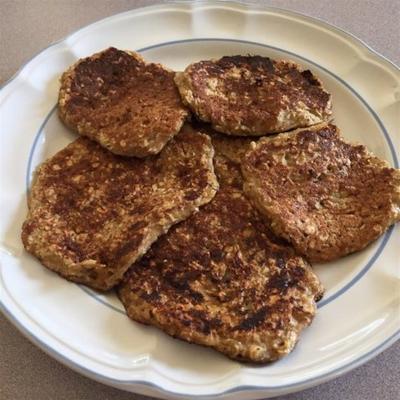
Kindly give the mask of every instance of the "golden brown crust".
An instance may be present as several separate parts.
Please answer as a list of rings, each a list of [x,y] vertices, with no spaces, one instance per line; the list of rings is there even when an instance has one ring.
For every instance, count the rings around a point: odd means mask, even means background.
[[[239,184],[240,170],[233,157],[229,158],[218,152],[218,147],[223,147],[228,154],[234,154],[220,137],[215,160],[215,168],[221,187],[213,200],[188,219],[172,228],[167,234],[160,238],[142,258],[130,268],[119,288],[119,296],[131,318],[139,322],[156,326],[172,336],[194,343],[212,347],[232,358],[243,361],[266,362],[275,360],[287,354],[294,348],[301,330],[311,323],[316,311],[315,301],[322,296],[323,289],[318,279],[306,261],[294,253],[293,249],[275,239],[264,220],[246,199]]]
[[[242,190],[243,184],[243,180],[240,168],[241,159],[249,148],[254,138],[234,137],[221,134],[209,128],[205,130],[203,127],[203,131],[210,135],[215,152],[214,159],[215,170],[218,171],[218,180],[221,185],[228,185],[238,189],[238,190]]]
[[[194,131],[186,125],[181,132],[171,140],[160,154],[143,160],[116,156],[86,138],[79,138],[39,167],[29,197],[29,213],[22,230],[22,239],[26,250],[41,260],[44,265],[70,280],[103,290],[109,289],[118,283],[129,266],[139,257],[143,255],[154,241],[174,224],[186,218],[214,196],[218,186],[213,170],[212,158],[214,153],[209,137]]]
[[[115,154],[140,157],[159,153],[165,145],[181,128],[188,113],[182,103],[174,82],[174,72],[166,70],[159,64],[147,63],[136,53],[110,48],[92,56],[78,61],[62,75],[59,96],[59,114],[64,123],[79,133],[96,141]]]
[[[390,168],[389,164],[370,153],[364,146],[347,143],[340,137],[338,128],[333,125],[322,124],[316,127],[262,139],[245,155],[241,168],[245,178],[245,190],[255,206],[272,221],[271,226],[275,233],[292,243],[296,250],[312,261],[329,261],[362,249],[385,232],[388,227],[400,219],[400,170]]]
[[[303,70],[295,63],[288,61],[276,61],[262,56],[234,56],[222,58],[218,60],[202,61],[189,65],[183,73],[178,73],[175,79],[184,103],[189,106],[199,119],[211,123],[214,129],[227,134],[247,136],[257,136],[286,131],[291,129],[313,125],[330,119],[331,113],[331,102],[330,95],[324,90],[320,81],[308,70]]]

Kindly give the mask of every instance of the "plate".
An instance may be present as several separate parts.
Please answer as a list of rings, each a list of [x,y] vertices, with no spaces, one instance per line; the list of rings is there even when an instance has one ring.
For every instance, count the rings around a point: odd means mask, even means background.
[[[82,29],[43,51],[25,65],[13,79],[2,88],[0,95],[1,130],[0,259],[1,305],[3,312],[26,336],[54,358],[85,375],[102,382],[129,391],[166,398],[208,397],[229,399],[269,397],[306,388],[337,376],[363,363],[387,347],[400,337],[399,261],[400,225],[390,228],[386,234],[363,251],[332,263],[314,266],[327,290],[314,323],[304,333],[296,349],[286,358],[273,364],[257,367],[232,361],[214,351],[172,339],[157,329],[132,322],[127,318],[121,305],[113,295],[101,295],[85,287],[67,282],[44,268],[23,250],[20,239],[20,229],[27,212],[26,197],[33,169],[76,137],[59,122],[55,108],[61,72],[78,59],[110,46],[140,51],[147,60],[160,62],[178,71],[192,61],[234,54],[258,54],[275,58],[290,58],[319,75],[333,96],[334,116],[346,139],[366,144],[372,151],[398,168],[400,97],[400,75],[398,69],[350,35],[321,21],[283,10],[223,2],[184,2],[133,10],[107,18]]]

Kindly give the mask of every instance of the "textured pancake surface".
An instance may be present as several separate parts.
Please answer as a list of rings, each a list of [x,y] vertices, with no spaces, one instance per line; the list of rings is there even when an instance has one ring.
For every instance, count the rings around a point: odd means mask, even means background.
[[[151,248],[126,274],[118,292],[130,318],[139,322],[156,326],[172,336],[186,341],[211,347],[234,359],[261,363],[275,360],[289,353],[294,347],[303,328],[310,324],[316,312],[316,301],[322,296],[323,288],[307,262],[290,247],[276,240],[265,221],[245,197],[241,188],[240,168],[235,162],[219,153],[216,146],[215,166],[220,188],[214,199],[186,220],[175,226],[155,243]]]
[[[331,113],[331,102],[330,95],[324,90],[320,81],[308,70],[303,70],[296,64],[290,61],[276,61],[262,56],[232,56],[214,60],[202,61],[189,65],[183,73],[177,73],[175,79],[184,103],[189,106],[199,119],[210,123],[218,131],[233,135],[252,136],[258,136],[286,131],[291,129],[313,125],[330,119]]]
[[[179,134],[169,142],[160,154],[145,159],[129,158],[114,155],[97,144],[86,138],[79,138],[39,167],[33,182],[29,198],[29,213],[22,230],[22,239],[26,250],[33,254],[47,267],[70,280],[103,290],[109,289],[121,280],[122,276],[132,263],[145,253],[152,243],[175,223],[185,219],[214,196],[218,186],[214,173],[212,160],[214,151],[209,137],[194,131],[186,125]]]
[[[400,219],[400,170],[392,169],[387,162],[376,157],[363,146],[348,143],[340,136],[338,128],[333,125],[322,124],[318,126],[272,137],[260,139],[245,156],[242,163],[242,170],[245,181],[245,191],[254,204],[271,222],[271,227],[275,234],[288,240],[300,254],[304,255],[311,261],[329,261],[362,249],[385,232],[388,227]]]
[[[62,75],[59,96],[59,115],[64,122],[75,131],[96,141],[115,154],[142,157],[159,153],[165,145],[181,128],[188,113],[182,103],[177,89],[174,83],[174,72],[166,70],[159,64],[147,63],[136,53],[110,48],[92,56],[78,61]]]
[[[240,167],[241,159],[250,148],[253,139],[242,137],[230,137],[226,135],[220,134],[214,131],[211,135],[213,146],[215,150],[214,163],[220,185],[230,186],[242,192],[243,190],[243,179]]]

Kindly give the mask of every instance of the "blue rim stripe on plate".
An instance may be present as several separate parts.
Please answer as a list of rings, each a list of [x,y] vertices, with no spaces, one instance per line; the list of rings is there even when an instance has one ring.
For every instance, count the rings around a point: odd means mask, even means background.
[[[40,138],[42,132],[52,115],[56,110],[57,108],[57,104],[56,104],[47,115],[41,124],[35,137],[30,150],[29,152],[27,168],[26,177],[26,189],[27,195],[29,192],[30,183],[32,175],[31,166],[35,149],[37,145]]]
[[[342,84],[356,96],[372,115],[380,128],[390,149],[395,168],[398,168],[398,160],[397,155],[389,134],[378,116],[368,103],[355,91],[356,90],[341,78],[329,70],[310,60],[295,53],[276,47],[256,42],[236,39],[214,38],[196,38],[194,39],[186,39],[166,42],[141,48],[135,51],[144,52],[156,48],[185,43],[206,41],[210,42],[213,41],[234,42],[254,45],[279,51],[296,57],[319,68],[337,80]],[[390,238],[394,228],[393,226],[387,230],[376,251],[361,270],[356,275],[353,279],[335,293],[325,299],[322,299],[318,304],[319,309],[327,305],[349,290],[353,286],[363,277],[374,264],[384,249]],[[34,152],[44,128],[52,115],[58,109],[56,104],[45,118],[38,131],[35,137],[29,154],[26,177],[27,193],[29,190],[29,184],[32,171],[32,163]],[[110,304],[95,292],[81,285],[78,286],[91,297],[114,311],[124,314],[126,313],[114,305]]]

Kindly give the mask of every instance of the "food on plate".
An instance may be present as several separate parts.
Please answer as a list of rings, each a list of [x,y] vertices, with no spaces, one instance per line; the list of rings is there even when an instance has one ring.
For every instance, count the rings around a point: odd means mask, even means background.
[[[215,132],[215,131],[210,130],[206,132],[209,133],[212,139],[212,143],[214,147],[215,151],[215,157],[221,157],[228,160],[240,167],[241,159],[244,155],[250,148],[251,143],[257,141],[258,138],[254,138],[229,136]]]
[[[195,62],[177,75],[158,64],[146,63],[137,53],[110,48],[79,61],[62,75],[59,97],[59,115],[66,124],[83,136],[42,164],[36,172],[28,200],[29,212],[21,232],[24,247],[47,267],[69,280],[101,290],[116,289],[129,317],[136,321],[157,327],[173,337],[212,348],[235,360],[262,363],[278,360],[292,351],[304,329],[312,323],[324,288],[308,262],[333,260],[364,248],[400,219],[400,172],[372,154],[363,146],[345,142],[336,126],[329,123],[332,113],[330,95],[311,71],[302,69],[291,61],[276,61],[262,56],[229,56],[216,60]],[[190,115],[187,105],[198,119],[183,124]]]
[[[212,129],[207,124],[198,124],[199,128],[203,132],[208,134],[211,138],[215,152],[214,157],[214,162],[215,168],[218,172],[217,177],[220,185],[227,185],[235,187],[242,191],[243,185],[243,178],[240,169],[240,163],[243,156],[250,148],[251,143],[258,138],[253,138],[229,136],[219,133]]]
[[[319,79],[310,70],[303,70],[296,64],[290,61],[276,61],[266,57],[256,56],[227,56],[217,60],[210,60],[197,62],[190,65],[181,73],[177,73],[175,79],[181,95],[184,102],[201,121],[209,122],[218,131],[231,135],[258,136],[287,131],[294,128],[305,127],[326,121],[331,118],[331,95],[323,88]]]
[[[180,131],[188,113],[182,103],[177,89],[174,83],[174,72],[168,70],[159,64],[146,63],[138,53],[109,48],[101,52],[80,60],[66,71],[62,76],[59,97],[59,115],[64,122],[75,131],[96,141],[112,152],[119,155],[142,157],[159,153],[169,140]]]
[[[387,230],[389,226],[400,220],[400,170],[392,169],[387,162],[378,158],[367,150],[365,146],[346,142],[340,135],[339,129],[331,124],[322,124],[314,127],[260,139],[243,157],[242,170],[245,181],[245,191],[259,211],[271,221],[271,228],[275,234],[289,241],[298,252],[313,262],[333,260],[364,248]]]
[[[129,317],[142,323],[154,325],[172,336],[186,341],[211,347],[234,359],[260,363],[276,360],[288,354],[294,347],[302,330],[311,323],[316,312],[316,302],[323,294],[322,285],[306,260],[294,252],[293,248],[275,238],[264,219],[252,206],[243,193],[240,183],[240,168],[234,161],[217,152],[215,167],[220,183],[220,188],[214,199],[182,223],[176,225],[156,242],[144,256],[129,269],[118,289],[118,293]]]
[[[86,138],[79,138],[41,165],[36,172],[29,196],[29,213],[22,230],[22,239],[26,250],[38,258],[45,266],[72,281],[85,284],[96,289],[107,290],[117,284],[131,264],[144,254],[153,242],[174,224],[185,219],[202,205],[210,201],[215,194],[218,186],[214,173],[212,160],[214,152],[210,138],[185,126],[181,132],[167,144],[159,155],[143,159],[116,156],[96,143]]]

